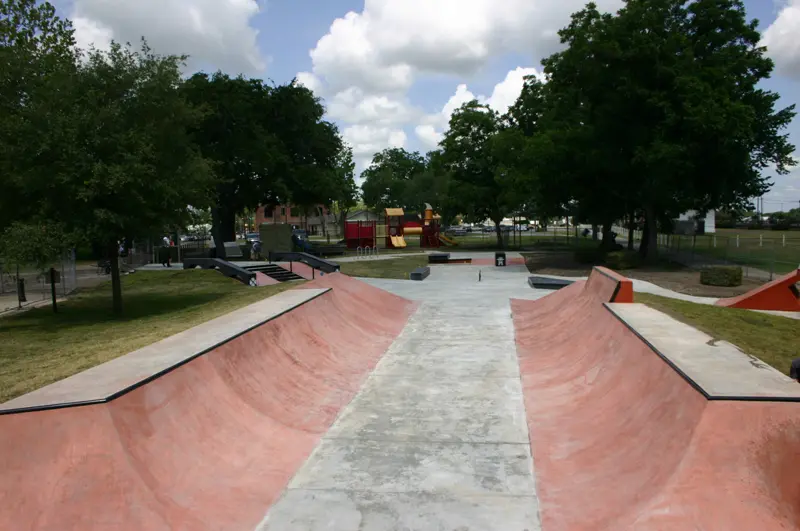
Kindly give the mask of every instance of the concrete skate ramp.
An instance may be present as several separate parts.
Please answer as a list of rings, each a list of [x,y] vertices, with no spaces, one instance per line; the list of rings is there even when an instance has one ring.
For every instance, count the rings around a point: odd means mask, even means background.
[[[331,274],[303,287],[333,287],[322,295],[109,402],[103,404],[0,415],[0,529],[119,530],[253,530],[302,463],[402,329],[415,304],[340,274]]]
[[[535,468],[543,530],[749,530],[796,529],[800,523],[800,479],[793,466],[800,456],[800,404],[763,401],[709,401],[605,307],[610,292],[606,283],[593,283],[597,274],[536,301],[511,301]]]

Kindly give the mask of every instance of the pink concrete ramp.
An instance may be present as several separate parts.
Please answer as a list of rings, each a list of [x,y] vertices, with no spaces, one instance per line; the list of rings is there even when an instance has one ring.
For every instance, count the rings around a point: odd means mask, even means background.
[[[594,271],[587,282],[576,283],[536,301],[512,300],[518,351],[544,531],[605,530],[763,530],[796,529],[800,526],[800,478],[792,466],[800,456],[800,403],[723,400],[709,401],[603,305],[616,290]]]
[[[0,530],[253,530],[343,408],[347,404],[400,331],[414,308],[414,303],[337,273],[316,280],[316,287],[327,286],[333,289],[105,404],[0,415]]]
[[[717,301],[716,305],[720,306],[746,309],[800,312],[800,292],[796,285],[800,280],[800,269],[776,279],[737,297],[727,298]]]

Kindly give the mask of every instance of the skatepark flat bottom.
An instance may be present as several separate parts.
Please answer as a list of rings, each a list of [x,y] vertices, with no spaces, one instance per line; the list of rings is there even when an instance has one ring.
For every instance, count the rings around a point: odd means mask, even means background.
[[[479,283],[472,267],[431,266],[432,274],[424,283],[370,279],[368,283],[422,303],[352,402],[343,411],[304,466],[297,473],[280,500],[271,508],[259,530],[265,531],[302,530],[378,531],[403,530],[538,531],[538,505],[508,298],[525,288],[532,299],[545,294],[528,289],[523,271],[496,273]]]

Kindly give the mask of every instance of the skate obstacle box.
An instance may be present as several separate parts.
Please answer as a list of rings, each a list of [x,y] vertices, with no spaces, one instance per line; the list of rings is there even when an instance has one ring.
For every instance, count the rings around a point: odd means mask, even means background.
[[[429,276],[430,272],[430,267],[420,267],[413,270],[410,274],[410,280],[422,281]]]

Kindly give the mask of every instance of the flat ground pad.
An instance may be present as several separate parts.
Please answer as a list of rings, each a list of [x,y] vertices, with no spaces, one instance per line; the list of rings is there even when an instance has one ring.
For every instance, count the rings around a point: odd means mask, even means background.
[[[371,284],[423,302],[356,397],[342,413],[266,517],[260,529],[274,531],[291,529],[357,531],[468,529],[472,531],[533,531],[540,529],[535,484],[509,301],[521,291],[532,299],[548,293],[527,289],[525,272],[509,268],[486,275],[479,284],[477,267],[432,266],[431,276],[424,282],[369,280]]]

